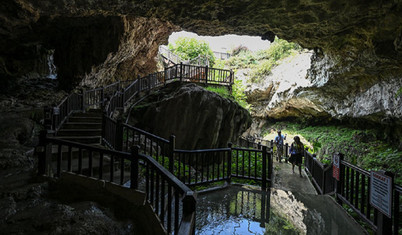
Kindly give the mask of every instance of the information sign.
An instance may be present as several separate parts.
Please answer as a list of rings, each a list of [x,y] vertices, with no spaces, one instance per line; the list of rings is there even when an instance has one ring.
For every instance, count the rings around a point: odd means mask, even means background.
[[[334,154],[333,157],[333,176],[338,182],[340,177],[339,178],[340,172],[340,156],[338,154]]]
[[[370,187],[371,185],[370,196],[370,204],[388,217],[391,218],[392,199],[392,177],[386,175],[381,172],[379,172],[371,171],[371,180]]]
[[[53,110],[53,114],[55,115],[59,115],[60,113],[60,108],[56,107],[54,107]]]

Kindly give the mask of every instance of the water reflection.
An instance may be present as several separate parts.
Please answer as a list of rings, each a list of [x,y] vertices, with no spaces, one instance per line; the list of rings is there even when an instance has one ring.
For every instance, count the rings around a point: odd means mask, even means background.
[[[232,186],[223,190],[198,195],[197,211],[196,234],[308,234],[363,234],[361,228],[356,224],[329,198],[325,196],[311,195],[307,195],[275,189],[271,189],[265,192],[254,188],[248,187]]]
[[[233,187],[222,190],[198,196],[197,205],[198,203],[197,211],[196,234],[263,234],[265,230],[265,225],[269,220],[269,198],[270,193],[248,188],[234,187],[239,190],[233,190]]]

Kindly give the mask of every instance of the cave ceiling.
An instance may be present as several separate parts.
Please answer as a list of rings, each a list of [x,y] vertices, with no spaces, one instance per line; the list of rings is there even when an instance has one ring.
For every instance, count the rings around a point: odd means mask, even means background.
[[[324,0],[269,0],[265,1],[255,0],[168,1],[90,0],[3,0],[0,4],[0,73],[3,78],[19,76],[33,69],[35,63],[26,62],[38,55],[38,44],[52,50],[56,47],[55,64],[66,77],[78,77],[78,80],[97,76],[112,77],[118,74],[119,78],[126,79],[133,75],[143,75],[156,69],[155,65],[144,62],[144,57],[151,58],[155,57],[158,45],[167,41],[169,34],[175,31],[184,30],[194,32],[200,35],[216,36],[230,34],[260,36],[264,39],[271,40],[276,36],[299,44],[303,47],[314,50],[313,63],[308,75],[311,81],[318,86],[303,92],[305,94],[315,89],[323,93],[320,84],[325,84],[329,89],[316,100],[318,105],[329,104],[324,98],[341,100],[346,108],[353,104],[342,101],[347,95],[367,92],[377,83],[402,77],[402,2],[398,0],[388,1]],[[402,108],[394,104],[399,118],[402,114]],[[400,82],[391,82],[399,86]],[[113,63],[117,64],[111,69]]]
[[[120,16],[124,15],[154,18],[169,21],[185,30],[200,34],[213,36],[229,34],[260,36],[270,39],[274,35],[287,40],[298,43],[306,48],[321,50],[326,53],[339,55],[346,61],[352,61],[362,57],[368,57],[366,62],[377,63],[388,63],[392,66],[399,67],[397,61],[401,61],[402,43],[402,3],[398,1],[364,1],[342,0],[325,1],[315,0],[260,1],[256,0],[174,1],[132,1],[78,0],[72,1],[38,0],[5,0],[0,3],[1,11],[1,33],[2,40],[35,40],[32,30],[43,19],[56,19],[60,17],[79,17]],[[6,43],[3,43],[3,51]]]

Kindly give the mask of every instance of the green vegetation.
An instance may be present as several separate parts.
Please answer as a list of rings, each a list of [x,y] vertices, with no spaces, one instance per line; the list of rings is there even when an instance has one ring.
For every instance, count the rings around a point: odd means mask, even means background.
[[[402,95],[402,87],[400,88],[399,89],[397,93],[396,96],[397,97]]]
[[[227,61],[227,65],[233,69],[251,68],[250,77],[251,82],[259,82],[262,77],[270,74],[272,68],[279,64],[279,61],[283,59],[302,50],[302,48],[297,44],[288,42],[279,38],[275,38],[275,40],[268,49],[255,52],[255,53],[250,51],[246,48],[242,46],[235,48],[232,52],[232,56]]]
[[[277,122],[274,126],[279,126],[287,132],[296,135],[302,135],[306,140],[312,144],[313,148],[312,152],[316,153],[321,162],[328,164],[331,162],[331,155],[336,152],[344,153],[346,161],[359,166],[366,170],[387,170],[396,174],[395,179],[398,184],[402,184],[402,179],[401,175],[402,171],[402,152],[396,148],[381,140],[376,130],[370,129],[366,130],[354,129],[349,127],[332,125],[328,126],[305,126],[301,124]]]
[[[176,54],[182,59],[185,60],[191,60],[201,55],[204,55],[208,57],[209,63],[212,67],[214,65],[215,61],[215,57],[208,43],[202,40],[198,40],[193,38],[181,37],[176,40],[175,44],[171,44],[171,42],[168,46],[169,50],[173,51]]]
[[[205,89],[216,93],[220,95],[220,96],[228,99],[232,99],[233,101],[233,98],[230,93],[228,89],[228,88],[221,86],[209,86],[205,87]]]
[[[232,87],[232,93],[229,92],[228,88],[220,86],[208,86],[204,89],[214,92],[218,94],[222,97],[225,98],[230,99],[236,102],[241,106],[246,109],[249,109],[250,105],[246,102],[246,96],[244,93],[244,89],[245,89],[241,82],[242,81],[236,80]]]

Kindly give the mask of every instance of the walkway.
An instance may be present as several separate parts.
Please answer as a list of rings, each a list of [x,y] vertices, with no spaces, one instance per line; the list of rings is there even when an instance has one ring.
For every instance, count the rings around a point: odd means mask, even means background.
[[[274,177],[273,188],[280,189],[285,191],[289,191],[298,192],[305,194],[317,194],[315,189],[309,179],[302,167],[302,173],[303,177],[301,178],[299,175],[297,166],[295,166],[295,173],[292,173],[292,165],[283,161],[280,163],[274,160]]]

